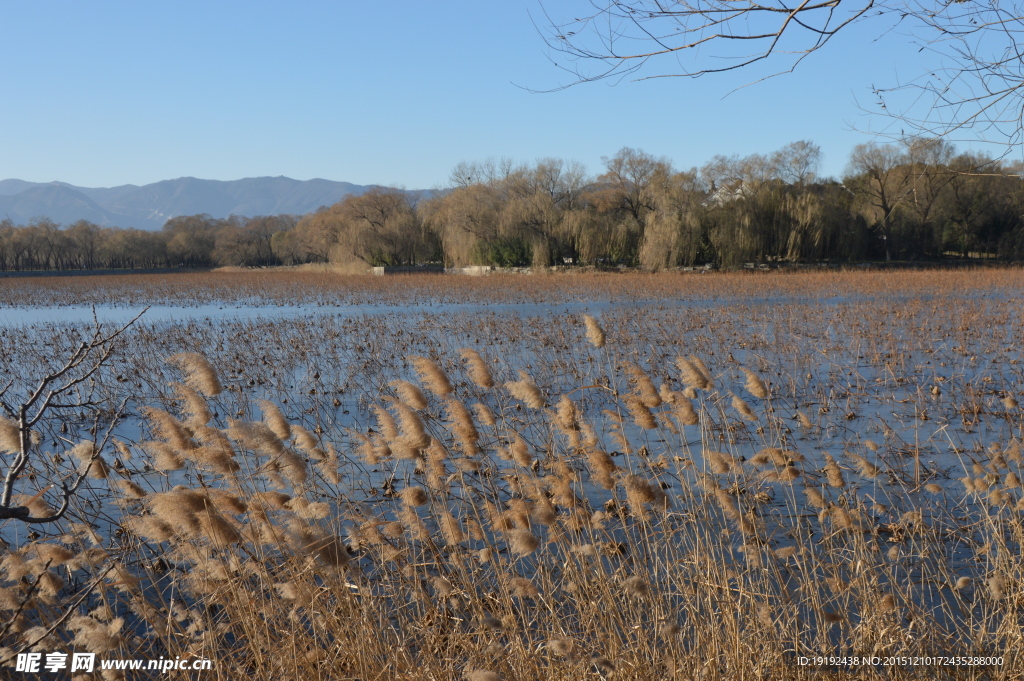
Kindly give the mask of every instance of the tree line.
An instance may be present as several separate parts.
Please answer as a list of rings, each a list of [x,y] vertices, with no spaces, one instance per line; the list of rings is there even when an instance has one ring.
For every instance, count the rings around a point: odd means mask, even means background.
[[[960,153],[944,140],[907,139],[898,144],[865,144],[854,148],[842,181],[817,176],[821,150],[810,141],[795,142],[771,154],[714,158],[700,169],[676,170],[669,160],[627,147],[603,161],[603,172],[592,177],[581,164],[546,158],[528,166],[505,160],[460,164],[452,170],[448,187],[425,198],[395,189],[378,188],[306,215],[213,218],[206,214],[171,218],[159,232],[101,227],[82,220],[63,228],[44,218],[19,227],[8,220],[0,221],[0,270],[29,270],[292,265],[312,263],[365,266],[440,263],[447,265],[549,266],[555,264],[639,266],[650,271],[709,263],[732,268],[748,262],[919,260],[975,256],[1024,259],[1024,189],[1020,167],[976,153]]]

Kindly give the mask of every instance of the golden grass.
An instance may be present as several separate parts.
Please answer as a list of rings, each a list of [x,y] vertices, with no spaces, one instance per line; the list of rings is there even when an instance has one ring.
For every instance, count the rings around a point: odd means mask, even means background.
[[[446,275],[400,275],[384,277],[282,268],[278,269],[64,277],[0,278],[0,305],[92,304],[114,303],[124,305],[238,302],[266,302],[276,304],[357,304],[406,303],[427,300],[442,302],[551,302],[563,300],[658,300],[681,296],[703,300],[722,296],[773,297],[809,293],[820,296],[853,296],[895,291],[910,295],[1022,288],[1024,270],[1013,266],[951,270],[935,269],[907,270],[838,269],[645,274],[633,272],[609,273],[498,274],[485,277]]]
[[[1020,381],[1018,298],[1024,279],[1016,269],[969,272],[820,272],[795,274],[603,275],[469,279],[441,277],[340,278],[303,293],[294,272],[187,275],[165,290],[181,297],[208,276],[265,277],[246,294],[279,301],[356,290],[355,297],[516,300],[721,300],[698,309],[607,309],[600,316],[602,348],[581,316],[430,316],[416,320],[299,320],[142,327],[128,341],[110,384],[136,392],[145,422],[140,436],[103,455],[115,503],[84,498],[75,520],[31,542],[22,536],[0,555],[0,607],[12,624],[0,634],[1,659],[35,642],[42,649],[90,649],[111,657],[199,656],[215,660],[217,679],[849,679],[850,674],[798,665],[797,656],[1005,656],[986,678],[1018,679],[1023,646],[1018,619],[1024,601],[1021,412],[1004,400]],[[224,392],[209,398],[175,384],[190,377],[162,365],[162,356],[202,347]],[[866,679],[982,678],[975,669],[898,665],[859,672]],[[59,622],[67,604],[82,596],[73,618]],[[11,332],[7,341],[20,350],[30,337]],[[832,309],[817,301],[842,295]],[[52,349],[37,343],[41,363]]]

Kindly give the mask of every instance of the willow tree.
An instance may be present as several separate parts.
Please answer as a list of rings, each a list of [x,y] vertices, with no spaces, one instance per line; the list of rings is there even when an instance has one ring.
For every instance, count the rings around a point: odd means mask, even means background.
[[[438,236],[442,245],[446,265],[458,267],[479,264],[481,246],[497,240],[499,232],[499,217],[502,207],[502,197],[500,191],[491,185],[475,183],[460,187],[421,204],[419,212],[424,224]]]
[[[655,271],[676,266],[691,266],[702,256],[708,256],[705,212],[706,193],[700,185],[696,170],[674,174],[655,186],[652,191],[653,209],[645,217],[645,227],[639,254],[640,265],[646,270]]]
[[[327,209],[305,217],[295,228],[294,243],[287,244],[292,258],[301,258],[304,251],[308,260],[328,260],[336,265],[349,266],[408,265],[435,259],[438,248],[432,234],[424,229],[407,194],[397,189],[375,188],[361,195],[352,195]],[[283,249],[285,245],[279,238],[279,243]]]

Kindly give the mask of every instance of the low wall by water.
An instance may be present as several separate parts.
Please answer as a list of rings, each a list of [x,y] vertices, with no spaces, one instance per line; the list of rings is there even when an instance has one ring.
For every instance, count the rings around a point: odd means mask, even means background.
[[[404,274],[427,273],[441,274],[445,273],[445,268],[440,265],[418,265],[414,266],[392,266],[372,267],[372,273],[379,276],[395,274]]]

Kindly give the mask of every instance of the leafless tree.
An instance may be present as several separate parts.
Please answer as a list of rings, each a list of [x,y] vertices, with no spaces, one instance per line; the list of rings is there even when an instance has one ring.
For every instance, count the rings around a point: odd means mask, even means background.
[[[906,138],[904,142],[909,175],[909,192],[906,200],[919,225],[926,231],[931,230],[936,208],[946,187],[957,173],[950,165],[954,152],[954,147],[941,139],[925,139]]]
[[[571,74],[567,87],[583,82],[634,76],[638,78],[693,77],[751,67],[763,62],[767,70],[754,72],[753,81],[790,71],[856,21],[872,21],[878,28],[878,36],[895,27],[936,57],[936,67],[912,81],[877,89],[879,112],[899,119],[901,126],[924,137],[952,136],[969,130],[974,138],[1013,144],[1024,141],[1024,61],[1019,42],[1024,32],[1024,9],[1020,2],[997,3],[993,0],[800,0],[792,3],[781,0],[590,0],[591,9],[581,16],[563,19],[546,12],[540,29],[558,66]]]
[[[907,169],[907,157],[904,150],[894,145],[861,144],[853,150],[849,164],[847,186],[853,186],[855,191],[866,199],[867,207],[878,227],[884,247],[886,260],[891,260],[892,252],[893,223],[896,209],[906,199],[913,176]]]
[[[653,210],[654,204],[651,189],[659,181],[664,181],[671,173],[671,165],[667,158],[657,158],[638,149],[624,147],[612,157],[602,158],[607,171],[598,178],[598,182],[606,186],[614,193],[624,210],[639,224],[648,211]]]
[[[34,433],[36,426],[46,419],[70,411],[92,410],[96,414],[102,407],[101,401],[87,388],[100,370],[111,361],[115,348],[115,341],[145,313],[145,309],[128,322],[112,331],[105,331],[94,314],[94,328],[91,335],[81,342],[62,365],[44,376],[32,387],[21,393],[21,399],[9,400],[16,381],[12,378],[0,392],[0,406],[10,420],[2,419],[4,445],[13,459],[3,462],[8,466],[0,495],[0,520],[13,519],[32,524],[55,522],[67,513],[72,498],[79,489],[98,458],[114,425],[123,414],[124,404],[114,410],[107,433],[100,445],[91,448],[89,457],[81,463],[77,471],[51,483],[61,488],[60,505],[52,515],[33,516],[29,506],[14,503],[14,493],[38,447]]]

